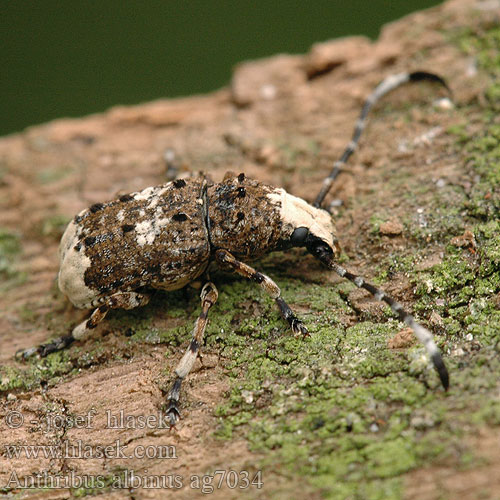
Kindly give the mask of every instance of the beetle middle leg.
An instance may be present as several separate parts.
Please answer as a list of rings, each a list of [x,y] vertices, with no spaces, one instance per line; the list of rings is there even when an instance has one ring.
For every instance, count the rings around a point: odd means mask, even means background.
[[[50,353],[64,349],[75,341],[84,339],[106,316],[110,309],[131,309],[146,305],[150,299],[150,295],[136,292],[118,292],[104,299],[104,303],[95,309],[89,318],[77,325],[70,334],[55,338],[51,341],[29,349],[21,350],[16,353],[16,358],[21,359],[27,359],[32,356],[37,354],[41,357],[45,357]]]
[[[270,278],[264,274],[257,271],[253,268],[242,262],[237,260],[231,253],[222,249],[218,249],[215,254],[217,261],[221,264],[230,266],[233,271],[259,284],[263,290],[271,296],[275,301],[283,318],[287,321],[294,334],[309,335],[307,328],[300,319],[298,319],[289,306],[281,296],[281,291],[277,284]]]
[[[197,357],[201,345],[203,341],[204,334],[207,323],[209,310],[216,303],[218,296],[218,291],[213,283],[207,282],[203,287],[200,294],[202,304],[201,306],[202,310],[194,325],[191,342],[188,348],[176,367],[175,372],[176,377],[168,394],[168,404],[166,412],[171,426],[174,426],[180,416],[178,405],[180,390],[182,382],[191,370]]]

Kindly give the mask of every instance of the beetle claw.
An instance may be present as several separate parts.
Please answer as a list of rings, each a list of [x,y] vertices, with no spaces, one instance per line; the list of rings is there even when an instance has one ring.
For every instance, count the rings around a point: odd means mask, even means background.
[[[180,418],[180,412],[175,401],[171,400],[170,399],[169,404],[169,405],[166,412],[167,418],[169,422],[170,426],[170,428],[175,428],[176,424]]]
[[[295,336],[303,335],[301,336],[306,337],[310,336],[310,334],[307,328],[304,323],[300,320],[296,318],[292,321],[291,327],[293,332]]]

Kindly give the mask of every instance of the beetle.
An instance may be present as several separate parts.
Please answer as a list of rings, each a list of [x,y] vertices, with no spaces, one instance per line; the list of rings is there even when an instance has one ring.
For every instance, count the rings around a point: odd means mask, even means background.
[[[449,387],[449,374],[430,331],[421,325],[397,302],[383,291],[337,264],[340,248],[331,214],[321,206],[335,179],[357,146],[370,109],[384,95],[405,83],[426,80],[437,83],[449,90],[445,80],[430,72],[418,71],[388,76],[376,87],[365,102],[350,142],[324,182],[314,202],[310,204],[286,191],[246,177],[244,173],[226,174],[222,182],[216,183],[203,176],[176,180],[128,194],[106,203],[97,203],[79,213],[68,225],[62,237],[59,250],[60,266],[58,277],[59,288],[77,308],[94,309],[89,318],[76,326],[71,333],[41,345],[18,352],[18,358],[25,359],[37,354],[42,357],[68,346],[76,340],[81,340],[104,319],[110,309],[130,309],[145,305],[149,301],[152,289],[177,290],[196,280],[205,279],[201,292],[201,311],[195,323],[190,344],[175,369],[175,377],[167,398],[166,414],[171,426],[175,425],[180,416],[179,399],[182,382],[190,372],[202,344],[209,311],[218,298],[218,291],[205,272],[212,261],[258,284],[275,302],[282,316],[294,334],[306,336],[308,331],[283,298],[279,287],[272,279],[244,262],[254,260],[272,251],[303,247],[326,267],[371,293],[374,298],[385,303],[410,327],[429,355],[445,390]]]

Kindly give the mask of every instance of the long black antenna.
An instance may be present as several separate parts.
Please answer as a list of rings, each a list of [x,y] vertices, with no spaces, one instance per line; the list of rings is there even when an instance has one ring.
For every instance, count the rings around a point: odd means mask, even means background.
[[[378,101],[383,96],[402,85],[409,82],[416,82],[424,80],[435,82],[446,88],[451,96],[451,91],[444,79],[437,75],[432,73],[422,71],[394,74],[385,78],[375,89],[366,100],[363,106],[362,110],[355,126],[351,141],[348,144],[339,160],[334,163],[333,168],[328,177],[326,177],[319,193],[312,206],[320,208],[334,181],[339,174],[343,166],[358,146],[358,142],[362,132],[366,124],[366,118],[370,110]]]

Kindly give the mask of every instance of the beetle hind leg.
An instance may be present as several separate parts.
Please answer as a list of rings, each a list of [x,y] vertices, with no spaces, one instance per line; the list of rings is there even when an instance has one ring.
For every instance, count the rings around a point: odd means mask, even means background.
[[[217,290],[213,283],[207,282],[203,287],[200,294],[202,305],[202,310],[196,321],[193,329],[191,342],[188,348],[179,362],[175,370],[176,377],[170,390],[167,397],[167,405],[166,412],[170,425],[174,426],[180,417],[178,406],[182,381],[184,380],[191,370],[198,355],[200,347],[202,343],[208,319],[208,312],[217,300],[218,294]]]
[[[69,346],[76,340],[83,340],[106,316],[110,309],[131,309],[145,305],[149,302],[150,296],[146,294],[135,292],[120,292],[107,297],[101,305],[93,311],[89,318],[80,323],[73,329],[71,333],[54,339],[49,342],[27,349],[18,351],[15,356],[19,360],[25,360],[35,355],[45,357],[49,354],[63,349]]]

